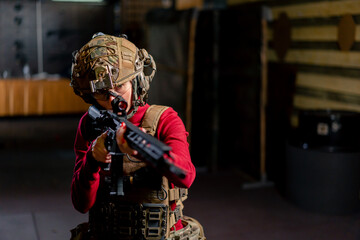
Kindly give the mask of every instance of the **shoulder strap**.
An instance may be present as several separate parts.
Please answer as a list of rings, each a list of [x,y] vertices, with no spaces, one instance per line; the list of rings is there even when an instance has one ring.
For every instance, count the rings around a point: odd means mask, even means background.
[[[168,179],[164,176],[162,185],[163,189],[167,194],[166,200],[164,200],[168,206],[170,206],[170,202],[175,201],[177,207],[173,210],[170,209],[167,213],[167,220],[168,224],[167,225],[166,236],[170,236],[170,230],[178,220],[183,217],[182,209],[183,211],[183,206],[182,202],[187,198],[188,194],[188,190],[183,188],[176,187],[171,189],[169,187]],[[164,111],[165,111],[170,107],[159,105],[151,105],[147,110],[142,121],[141,126],[145,129],[148,134],[154,136],[156,132],[159,120]]]
[[[159,120],[164,111],[168,109],[168,107],[167,106],[157,105],[151,105],[147,110],[143,119],[141,125],[146,131],[149,134],[153,136],[155,135]]]

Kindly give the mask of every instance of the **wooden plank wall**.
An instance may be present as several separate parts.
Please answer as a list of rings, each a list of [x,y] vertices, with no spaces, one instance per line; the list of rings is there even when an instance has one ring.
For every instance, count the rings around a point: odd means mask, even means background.
[[[227,0],[228,7],[232,8],[256,6],[268,6],[273,20],[268,23],[267,37],[268,41],[267,57],[268,61],[268,75],[267,120],[267,134],[266,165],[268,177],[282,189],[286,171],[285,166],[286,140],[292,130],[289,125],[296,127],[298,110],[307,109],[323,109],[360,111],[360,0],[293,0],[289,1],[279,0]],[[350,14],[354,22],[354,42],[348,51],[341,51],[338,42],[338,26],[343,16]],[[277,31],[282,14],[287,14],[289,31]],[[289,45],[283,59],[279,59],[275,50],[285,46]],[[284,41],[278,44],[278,36],[278,32]],[[234,29],[239,30],[239,22]],[[289,118],[292,113],[291,124]],[[247,115],[246,111],[241,114]]]
[[[320,109],[360,111],[360,0],[338,0],[336,1],[317,1],[277,6],[271,6],[271,10],[274,21],[273,26],[281,13],[286,13],[290,21],[291,29],[291,40],[290,47],[287,52],[284,59],[285,63],[293,64],[297,67],[296,86],[295,94],[293,102],[294,109]],[[355,41],[349,51],[341,51],[338,42],[339,23],[342,17],[347,14],[351,14],[355,25]],[[268,58],[270,62],[280,62],[272,45],[274,38],[274,27],[270,26],[268,33],[269,45]]]
[[[273,20],[270,24],[267,37],[269,41],[268,56],[269,63],[282,63],[288,64],[296,67],[297,71],[295,87],[296,87],[293,104],[295,110],[306,109],[324,109],[337,110],[360,111],[360,0],[300,0],[286,1],[275,0],[271,1],[251,0],[227,0],[228,6],[235,5],[258,3],[270,7]],[[281,13],[285,13],[289,19],[291,28],[290,46],[286,54],[283,62],[278,57],[274,49],[274,27]],[[339,24],[342,16],[350,14],[355,24],[355,31],[354,42],[350,50],[346,51],[340,50],[339,43]]]

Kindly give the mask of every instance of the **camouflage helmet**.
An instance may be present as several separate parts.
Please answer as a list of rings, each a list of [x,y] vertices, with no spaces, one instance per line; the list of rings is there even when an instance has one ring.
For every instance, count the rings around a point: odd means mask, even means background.
[[[132,103],[136,111],[138,106],[144,105],[147,100],[149,87],[156,70],[156,65],[151,55],[144,49],[139,49],[123,35],[119,37],[108,35],[101,33],[96,33],[88,43],[83,46],[80,50],[73,53],[73,61],[71,71],[71,84],[76,94],[83,98],[85,102],[93,104],[97,101],[93,98],[93,93],[99,93],[107,91],[128,81],[135,79],[132,83],[133,87],[133,98]]]

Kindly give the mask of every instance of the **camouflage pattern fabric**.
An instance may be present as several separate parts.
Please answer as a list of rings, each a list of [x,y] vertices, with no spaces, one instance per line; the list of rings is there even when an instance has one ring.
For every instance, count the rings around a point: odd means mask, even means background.
[[[107,35],[101,35],[92,39],[86,44],[75,54],[72,69],[72,80],[71,84],[75,90],[79,91],[81,95],[91,93],[89,82],[96,79],[95,70],[98,67],[103,67],[109,70],[112,77],[112,81],[118,85],[123,84],[124,82],[132,80],[135,76],[135,65],[137,53],[138,50],[134,44],[124,38]]]

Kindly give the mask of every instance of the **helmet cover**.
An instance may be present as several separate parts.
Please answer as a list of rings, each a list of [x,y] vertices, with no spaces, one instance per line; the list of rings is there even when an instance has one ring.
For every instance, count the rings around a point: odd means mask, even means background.
[[[136,107],[145,104],[150,83],[155,73],[156,66],[151,56],[147,53],[145,49],[139,49],[124,37],[116,37],[99,33],[94,35],[92,39],[79,50],[73,53],[73,61],[71,71],[71,84],[75,93],[83,98],[87,103],[94,103],[92,93],[100,93],[111,89],[135,78],[138,80],[133,85],[133,102]],[[143,69],[150,66],[152,70],[150,74],[145,74]]]

